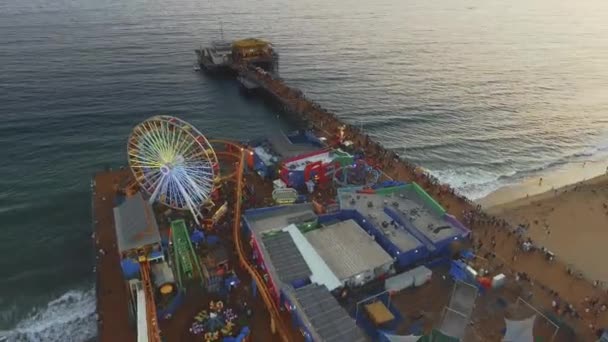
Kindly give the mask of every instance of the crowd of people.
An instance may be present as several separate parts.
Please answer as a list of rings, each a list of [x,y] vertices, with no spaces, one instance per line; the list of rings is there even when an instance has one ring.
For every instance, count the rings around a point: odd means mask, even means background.
[[[483,249],[487,251],[485,255],[495,262],[497,269],[507,266],[512,269],[505,272],[511,274],[515,280],[529,283],[531,287],[537,287],[547,293],[552,308],[559,314],[587,322],[589,327],[595,332],[608,303],[607,293],[603,291],[602,298],[589,296],[595,300],[576,303],[576,296],[581,294],[570,293],[567,301],[556,291],[536,280],[545,270],[538,270],[538,274],[534,274],[530,271],[523,271],[525,264],[518,261],[518,257],[525,253],[534,255],[538,253],[549,262],[554,262],[555,255],[544,247],[537,244],[525,236],[530,224],[519,224],[514,226],[502,218],[486,214],[481,207],[460,194],[448,185],[441,184],[438,179],[411,163],[401,158],[396,152],[388,150],[373,140],[359,128],[342,122],[335,115],[307,98],[301,91],[290,88],[282,82],[263,75],[262,79],[273,94],[282,100],[287,110],[309,123],[310,128],[331,139],[341,131],[343,137],[352,141],[354,147],[363,151],[386,176],[400,180],[414,181],[421,186],[449,211],[456,214],[458,218],[472,228],[473,236],[477,236],[479,232],[485,232],[475,239],[474,247],[478,253]],[[511,258],[496,255],[497,235],[504,242],[510,241]],[[579,312],[592,313],[591,315],[579,315]],[[547,234],[551,234],[548,227]],[[576,275],[571,273],[571,278]],[[595,282],[596,288],[599,282]]]

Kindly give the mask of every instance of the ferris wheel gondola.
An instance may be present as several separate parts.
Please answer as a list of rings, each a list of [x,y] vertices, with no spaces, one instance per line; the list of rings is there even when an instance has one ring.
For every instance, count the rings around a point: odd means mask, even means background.
[[[159,202],[172,208],[190,211],[197,223],[202,216],[200,208],[211,200],[211,194],[214,189],[214,180],[219,174],[219,164],[214,150],[204,135],[191,125],[180,119],[170,116],[154,116],[137,125],[133,130],[129,138],[127,148],[129,165],[136,180],[143,190],[150,195],[150,203]]]

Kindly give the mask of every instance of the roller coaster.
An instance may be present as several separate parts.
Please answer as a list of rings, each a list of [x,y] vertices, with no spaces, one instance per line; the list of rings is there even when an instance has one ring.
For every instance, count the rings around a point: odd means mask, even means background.
[[[238,157],[237,171],[229,175],[222,177],[223,181],[234,176],[236,184],[235,199],[234,206],[233,235],[240,263],[245,268],[257,285],[258,291],[270,314],[272,331],[277,332],[281,340],[285,342],[290,341],[287,327],[281,317],[279,308],[266,285],[264,278],[250,262],[242,241],[241,230],[241,208],[243,192],[243,181],[246,152],[242,147],[235,143],[228,141],[216,141],[214,143],[222,143],[238,149],[240,153],[225,152],[228,156]],[[179,283],[181,288],[183,281],[194,278],[195,270],[200,274],[203,283],[202,271],[196,255],[192,247],[187,228],[184,220],[171,221],[171,237],[173,244],[173,255]],[[160,342],[160,333],[156,315],[152,282],[150,278],[150,266],[146,256],[141,255],[140,260],[143,288],[146,305],[145,306],[147,326],[146,334],[141,333],[140,338],[148,337],[144,341]]]
[[[194,271],[196,270],[199,276],[202,286],[203,284],[203,276],[199,260],[192,246],[186,225],[184,220],[176,220],[171,222],[171,236],[173,244],[173,251],[175,264],[175,268],[177,272],[179,285],[183,288],[183,282],[194,278]]]
[[[234,143],[224,141],[224,143],[237,147],[241,150],[239,162],[236,177],[236,186],[234,207],[233,234],[238,256],[242,266],[248,271],[252,278],[257,283],[258,292],[262,298],[270,314],[271,320],[271,329],[276,329],[282,341],[289,342],[289,335],[284,322],[281,317],[279,308],[273,299],[267,287],[264,279],[250,262],[242,242],[241,231],[241,205],[242,199],[243,177],[245,161],[245,152],[243,148]]]

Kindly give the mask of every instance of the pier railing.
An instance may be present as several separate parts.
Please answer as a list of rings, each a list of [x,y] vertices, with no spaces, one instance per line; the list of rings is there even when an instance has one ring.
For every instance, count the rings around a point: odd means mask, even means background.
[[[241,231],[241,209],[242,197],[243,179],[245,160],[245,151],[241,150],[239,164],[236,177],[236,186],[234,208],[233,231],[233,236],[237,251],[241,264],[249,273],[257,285],[258,291],[270,313],[271,321],[271,329],[273,333],[276,328],[282,341],[289,342],[290,340],[286,327],[281,317],[280,311],[277,305],[273,299],[267,287],[264,279],[250,262],[242,242]]]

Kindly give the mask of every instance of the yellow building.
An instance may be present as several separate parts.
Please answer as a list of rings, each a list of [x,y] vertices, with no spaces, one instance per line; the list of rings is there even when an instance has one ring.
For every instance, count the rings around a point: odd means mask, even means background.
[[[238,40],[233,42],[232,46],[233,52],[233,56],[234,60],[250,59],[254,58],[267,57],[272,57],[272,46],[270,43],[260,39],[252,38],[248,38],[246,39]]]

